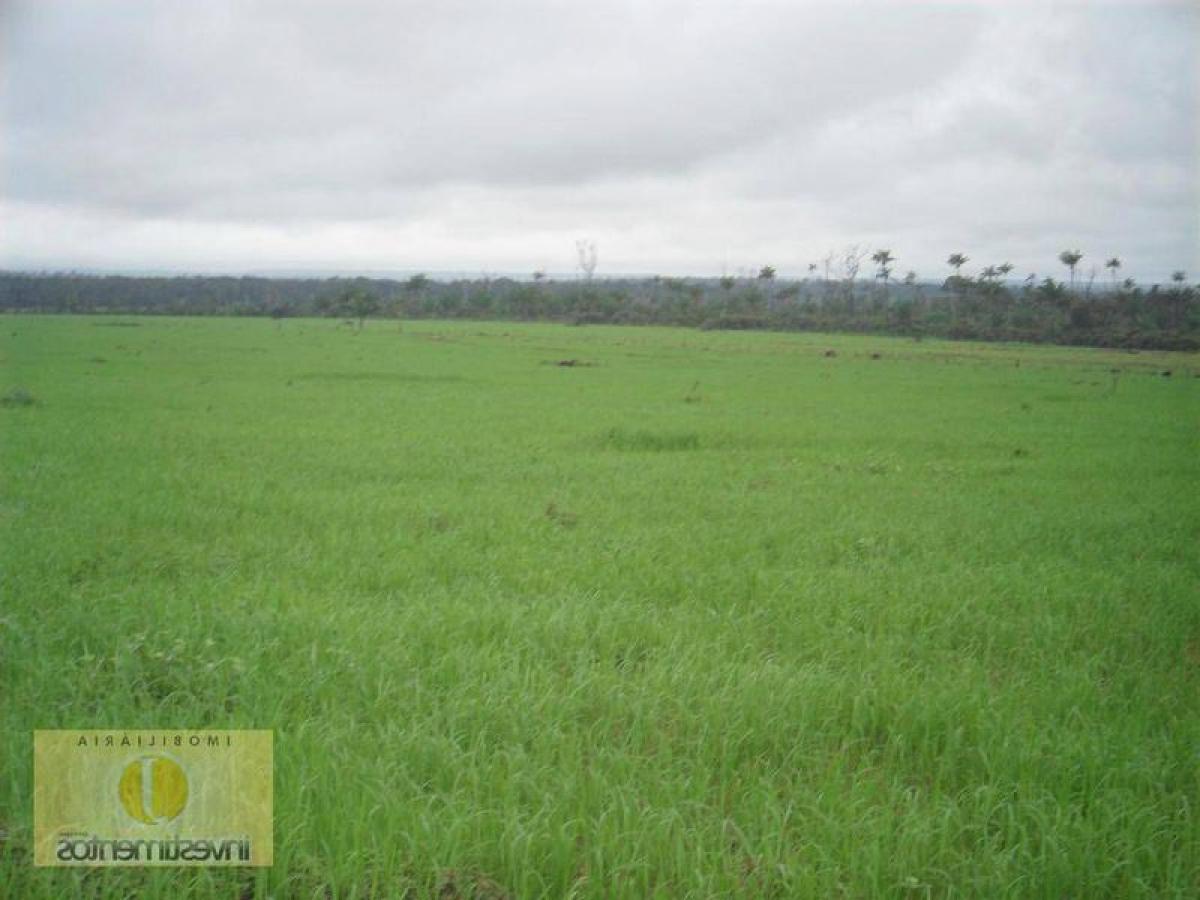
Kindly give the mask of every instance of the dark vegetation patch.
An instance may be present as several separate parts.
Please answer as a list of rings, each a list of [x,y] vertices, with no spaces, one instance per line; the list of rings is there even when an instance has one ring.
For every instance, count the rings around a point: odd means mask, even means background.
[[[143,323],[131,321],[104,321],[102,322],[94,322],[91,324],[95,327],[141,327]]]
[[[582,360],[574,358],[567,358],[565,359],[543,361],[543,365],[551,365],[559,367],[566,367],[570,368],[579,367],[594,367],[598,365],[596,362]]]
[[[552,500],[547,506],[544,512],[546,517],[557,525],[567,528],[574,527],[578,521],[578,515],[567,510],[562,509]]]
[[[700,324],[701,330],[767,330],[771,327],[771,323],[766,317],[759,315],[726,314],[707,319]]]
[[[32,393],[28,389],[21,387],[15,387],[10,389],[0,396],[0,406],[7,408],[31,407],[38,402]]]
[[[442,512],[435,512],[429,514],[426,518],[424,524],[425,530],[434,533],[444,533],[452,530],[455,526],[454,520],[447,514]]]
[[[465,380],[459,375],[430,375],[402,372],[368,372],[319,372],[298,374],[295,378],[300,380],[354,383],[370,382],[385,383],[440,383],[459,382]]]
[[[700,449],[701,443],[699,434],[693,431],[681,432],[667,432],[638,429],[610,428],[600,436],[600,446],[605,449],[636,452],[671,452],[696,450]]]

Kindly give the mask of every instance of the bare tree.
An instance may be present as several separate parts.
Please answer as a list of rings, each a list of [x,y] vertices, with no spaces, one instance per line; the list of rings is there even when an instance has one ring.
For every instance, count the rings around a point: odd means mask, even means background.
[[[576,241],[576,247],[579,267],[583,273],[586,282],[590,284],[598,261],[597,246],[594,240],[580,239]]]
[[[582,304],[584,300],[585,294],[590,294],[591,283],[598,260],[596,243],[592,240],[581,238],[576,240],[576,246],[578,266],[583,275],[582,279],[578,284],[578,301]]]
[[[847,246],[843,253],[843,269],[846,279],[852,282],[856,279],[861,267],[861,263],[869,253],[857,244],[852,244]]]
[[[868,256],[869,252],[857,244],[850,244],[844,250],[842,256],[842,265],[846,298],[849,308],[853,313],[856,298],[855,294],[857,277],[861,268],[862,261]]]

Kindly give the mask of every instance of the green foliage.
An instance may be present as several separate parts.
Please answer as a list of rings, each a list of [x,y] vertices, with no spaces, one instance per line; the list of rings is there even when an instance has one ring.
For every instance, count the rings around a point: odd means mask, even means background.
[[[337,317],[357,319],[360,330],[365,320],[381,310],[380,298],[372,290],[360,285],[351,285],[343,288],[333,295],[321,298],[317,301],[326,314]]]
[[[847,277],[837,280],[786,280],[768,265],[754,278],[654,278],[562,281],[491,278],[442,282],[417,274],[403,281],[380,279],[278,280],[246,278],[115,278],[65,275],[33,276],[0,273],[0,309],[63,313],[79,311],[181,313],[284,317],[315,315],[357,320],[360,330],[365,319],[381,313],[404,319],[461,318],[522,321],[541,320],[587,324],[685,325],[712,328],[908,333],[999,341],[1021,340],[1102,346],[1187,349],[1200,347],[1200,298],[1183,276],[1147,291],[1130,282],[1087,293],[1079,300],[1090,305],[1089,313],[1072,317],[1074,285],[1028,275],[1020,290],[1008,285],[1012,264],[986,265],[975,278],[961,274],[968,257],[958,252],[948,259],[955,271],[940,285],[920,284],[914,274],[898,286],[891,282],[893,257],[888,249],[874,252],[881,289],[851,277],[864,253],[851,247],[843,261]]]

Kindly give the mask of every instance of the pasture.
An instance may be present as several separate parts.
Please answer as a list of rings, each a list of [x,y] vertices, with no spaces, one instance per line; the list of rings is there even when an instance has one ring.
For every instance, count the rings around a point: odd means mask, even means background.
[[[0,321],[0,889],[2,897],[548,898],[807,897],[1188,897],[1200,893],[1200,361],[1198,356],[840,336],[461,322],[369,322],[360,334],[334,321],[9,316]],[[274,728],[276,865],[270,870],[34,870],[30,858],[32,728]]]

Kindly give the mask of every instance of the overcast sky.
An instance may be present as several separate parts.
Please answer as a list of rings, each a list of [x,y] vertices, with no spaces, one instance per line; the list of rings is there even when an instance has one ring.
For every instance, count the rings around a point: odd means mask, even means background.
[[[1018,274],[1063,275],[1057,252],[1076,247],[1086,253],[1081,272],[1115,254],[1139,280],[1164,281],[1175,268],[1200,278],[1200,154],[1197,146],[1200,57],[1200,3],[1173,3],[877,3],[455,0],[236,0],[0,0],[0,268],[174,269],[195,272],[281,270],[572,271],[577,237],[595,239],[601,273],[721,274],[773,265],[786,276],[851,243],[892,249],[899,270],[941,279],[948,253],[962,250],[977,265],[1012,261]]]

